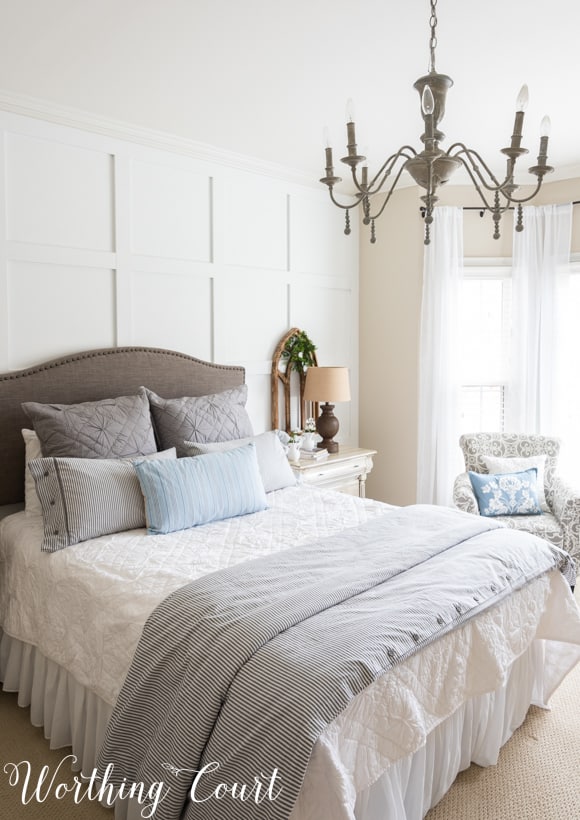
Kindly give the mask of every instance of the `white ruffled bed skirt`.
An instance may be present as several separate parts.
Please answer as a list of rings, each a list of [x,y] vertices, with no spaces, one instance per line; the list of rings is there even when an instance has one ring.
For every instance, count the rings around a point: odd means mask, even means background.
[[[427,736],[426,743],[417,751],[394,764],[369,788],[357,795],[355,812],[356,820],[419,820],[441,799],[459,772],[475,762],[483,766],[495,764],[501,747],[523,721],[531,703],[543,704],[544,641],[536,640],[512,665],[506,684],[498,690],[472,699],[458,709]],[[112,708],[97,696],[78,684],[66,670],[46,658],[35,648],[3,634],[0,644],[0,675],[5,691],[18,691],[18,704],[23,707],[30,707],[31,724],[43,727],[52,749],[70,745],[77,760],[76,769],[88,774],[92,771]],[[116,820],[138,820],[142,806],[117,804],[115,814]],[[303,809],[298,820],[315,820]]]
[[[87,772],[92,771],[113,708],[93,693],[77,683],[69,672],[44,656],[34,647],[2,633],[0,644],[0,677],[5,691],[18,692],[18,704],[22,707],[30,707],[30,719],[33,726],[44,727],[45,737],[50,740],[50,748],[56,749],[71,745],[77,760],[73,770]]]
[[[506,684],[496,691],[470,699],[427,735],[425,744],[413,754],[395,763],[368,789],[358,795],[355,809],[358,820],[420,820],[447,792],[459,772],[469,767],[472,762],[482,766],[496,765],[502,747],[524,720],[531,703],[542,705],[543,698],[536,698],[542,687],[543,642],[537,640],[512,665]]]

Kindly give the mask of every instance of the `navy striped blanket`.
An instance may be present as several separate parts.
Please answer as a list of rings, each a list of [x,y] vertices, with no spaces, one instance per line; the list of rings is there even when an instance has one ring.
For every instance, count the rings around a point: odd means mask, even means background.
[[[291,814],[315,742],[325,727],[341,713],[352,699],[393,666],[537,576],[558,566],[568,571],[567,554],[530,534],[501,527],[495,521],[439,507],[415,506],[392,511],[364,525],[321,540],[232,567],[194,581],[167,597],[149,618],[107,730],[98,765],[112,783],[165,783],[166,791],[155,812],[155,820],[177,820],[189,798],[186,820],[282,820]]]

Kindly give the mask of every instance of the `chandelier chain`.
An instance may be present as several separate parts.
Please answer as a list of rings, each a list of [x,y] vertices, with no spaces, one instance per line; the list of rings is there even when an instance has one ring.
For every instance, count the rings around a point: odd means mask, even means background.
[[[431,13],[429,23],[431,32],[429,44],[430,52],[430,62],[429,69],[431,72],[435,71],[435,51],[437,44],[436,30],[437,22],[436,10],[437,0],[430,0]]]

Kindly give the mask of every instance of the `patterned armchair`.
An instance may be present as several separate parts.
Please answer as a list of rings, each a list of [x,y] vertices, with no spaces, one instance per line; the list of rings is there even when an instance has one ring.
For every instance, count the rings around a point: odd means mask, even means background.
[[[463,452],[466,470],[481,473],[488,473],[483,460],[483,456],[506,457],[524,457],[546,455],[544,478],[546,501],[550,511],[539,515],[497,516],[498,520],[513,528],[527,530],[565,549],[575,559],[576,567],[580,566],[580,492],[576,492],[556,474],[560,445],[559,439],[548,436],[493,433],[462,434],[459,442]],[[455,481],[453,497],[455,506],[464,511],[479,515],[479,509],[467,472],[458,476]]]

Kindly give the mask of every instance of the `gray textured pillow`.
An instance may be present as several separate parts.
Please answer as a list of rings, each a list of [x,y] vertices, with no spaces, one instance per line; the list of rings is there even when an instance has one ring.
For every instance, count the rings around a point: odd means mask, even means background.
[[[222,442],[254,435],[252,426],[245,407],[247,396],[247,385],[241,385],[216,394],[197,397],[184,397],[172,399],[164,399],[145,387],[141,389],[148,399],[159,443],[162,448],[176,447],[178,457],[186,455],[183,442]]]
[[[147,399],[143,394],[68,405],[27,402],[22,404],[22,408],[31,421],[38,436],[44,456],[91,458],[119,458],[143,456],[156,452],[157,448]]]
[[[43,457],[31,460],[28,465],[35,482],[42,509],[44,528],[43,551],[52,552],[98,536],[146,526],[145,507],[139,481],[133,463],[137,459],[96,459]],[[176,453],[173,449],[150,455],[145,459],[176,459]]]
[[[272,431],[250,437],[224,442],[205,443],[183,442],[187,455],[196,456],[214,452],[222,452],[243,446],[251,442],[255,443],[259,471],[266,493],[296,484],[296,477],[290,466],[282,444],[276,432]]]

